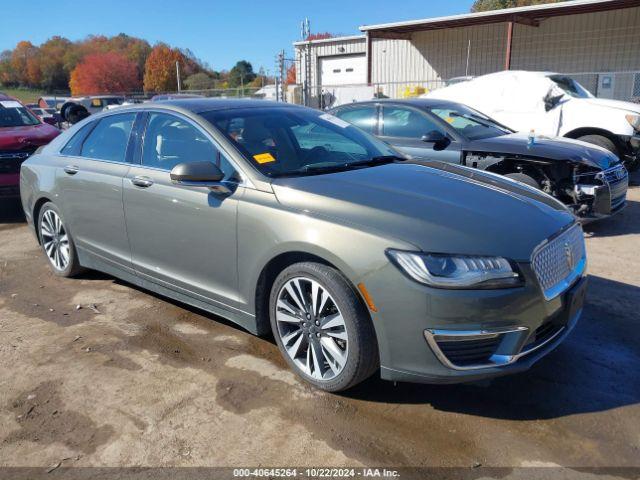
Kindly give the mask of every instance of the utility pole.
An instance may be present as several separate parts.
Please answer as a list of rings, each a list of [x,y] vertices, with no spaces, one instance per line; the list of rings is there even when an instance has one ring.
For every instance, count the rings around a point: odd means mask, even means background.
[[[178,61],[176,61],[176,67],[177,85],[177,89],[179,93],[181,90],[181,85],[180,70],[180,66]]]
[[[310,97],[311,91],[311,41],[309,40],[310,32],[310,22],[308,18],[306,18],[301,24],[301,34],[302,40],[307,42],[305,46],[304,61],[304,66],[303,95],[303,104],[310,107],[311,101]]]

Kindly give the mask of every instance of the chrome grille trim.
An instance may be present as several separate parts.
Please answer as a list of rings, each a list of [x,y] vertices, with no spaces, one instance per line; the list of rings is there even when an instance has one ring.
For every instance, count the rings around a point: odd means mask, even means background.
[[[581,276],[586,268],[586,252],[583,232],[580,224],[574,224],[570,228],[556,236],[544,242],[534,250],[531,260],[532,268],[542,289],[545,299],[549,301],[558,296],[573,284],[575,280]]]
[[[625,179],[628,177],[628,173],[626,169],[622,164],[618,164],[618,165],[603,171],[602,176],[607,183],[611,184]]]

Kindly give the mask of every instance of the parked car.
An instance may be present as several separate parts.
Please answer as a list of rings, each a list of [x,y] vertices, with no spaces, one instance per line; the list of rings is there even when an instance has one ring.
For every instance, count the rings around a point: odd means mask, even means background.
[[[125,98],[121,96],[113,95],[98,95],[96,96],[75,97],[67,99],[60,109],[61,117],[66,118],[67,116],[66,109],[76,106],[84,107],[90,115],[92,114],[100,112],[109,106],[120,105],[124,102]]]
[[[30,107],[29,105],[26,106],[44,122],[50,125],[58,127],[63,120],[59,113],[53,108]]]
[[[503,175],[541,190],[560,200],[584,221],[606,217],[619,211],[625,206],[628,183],[628,175],[623,165],[614,154],[602,148],[575,140],[559,138],[537,137],[531,139],[525,134],[517,133],[469,107],[453,102],[427,98],[404,100],[385,100],[356,103],[336,108],[331,113],[377,136],[412,158],[425,158],[463,165]]]
[[[459,76],[457,77],[453,77],[445,81],[445,86],[449,86],[469,81],[473,79],[475,77],[471,76]]]
[[[585,292],[585,247],[581,226],[560,202],[530,187],[481,171],[440,162],[400,162],[395,151],[378,139],[336,117],[308,108],[259,100],[192,99],[140,105],[90,116],[28,159],[21,168],[21,193],[25,214],[55,274],[70,278],[84,267],[101,270],[135,284],[232,320],[257,335],[272,332],[286,361],[300,377],[321,389],[337,391],[351,387],[379,370],[384,379],[417,382],[459,382],[523,371],[553,349],[569,332],[581,313]]]
[[[59,111],[63,104],[69,100],[69,97],[63,96],[57,96],[44,96],[39,98],[38,103],[39,108],[54,108]]]
[[[640,165],[640,105],[628,102],[597,98],[575,80],[566,75],[544,72],[504,71],[478,77],[472,80],[429,92],[426,97],[454,101],[470,106],[517,131],[526,132],[533,130],[538,134],[579,139],[602,147],[614,153],[624,161],[629,170],[636,170]]]
[[[202,95],[197,94],[181,93],[172,93],[168,94],[158,94],[153,96],[150,101],[154,102],[161,101],[179,99],[204,98],[206,98]]]
[[[47,144],[61,132],[56,128],[44,123],[33,114],[22,104],[18,100],[0,93],[0,197],[19,197],[19,179],[21,163],[40,146]]]

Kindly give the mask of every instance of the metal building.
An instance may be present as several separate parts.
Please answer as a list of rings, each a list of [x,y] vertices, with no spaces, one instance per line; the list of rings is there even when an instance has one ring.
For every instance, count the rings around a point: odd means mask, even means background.
[[[299,88],[308,88],[317,105],[324,103],[323,95],[339,96],[350,89],[353,100],[372,95],[396,97],[416,95],[428,89],[438,88],[451,78],[468,75],[476,76],[505,69],[554,71],[569,74],[598,96],[626,100],[640,97],[640,0],[575,0],[566,2],[359,27],[364,35],[295,43]]]

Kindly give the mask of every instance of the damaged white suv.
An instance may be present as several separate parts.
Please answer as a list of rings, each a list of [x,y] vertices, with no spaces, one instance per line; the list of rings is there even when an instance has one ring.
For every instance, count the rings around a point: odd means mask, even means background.
[[[425,95],[431,98],[451,100],[468,105],[517,131],[526,132],[535,131],[536,135],[560,136],[577,139],[601,146],[614,153],[624,162],[628,170],[636,170],[640,165],[640,105],[635,103],[597,98],[575,80],[566,75],[546,72],[503,71],[478,77],[472,80],[433,91]]]

